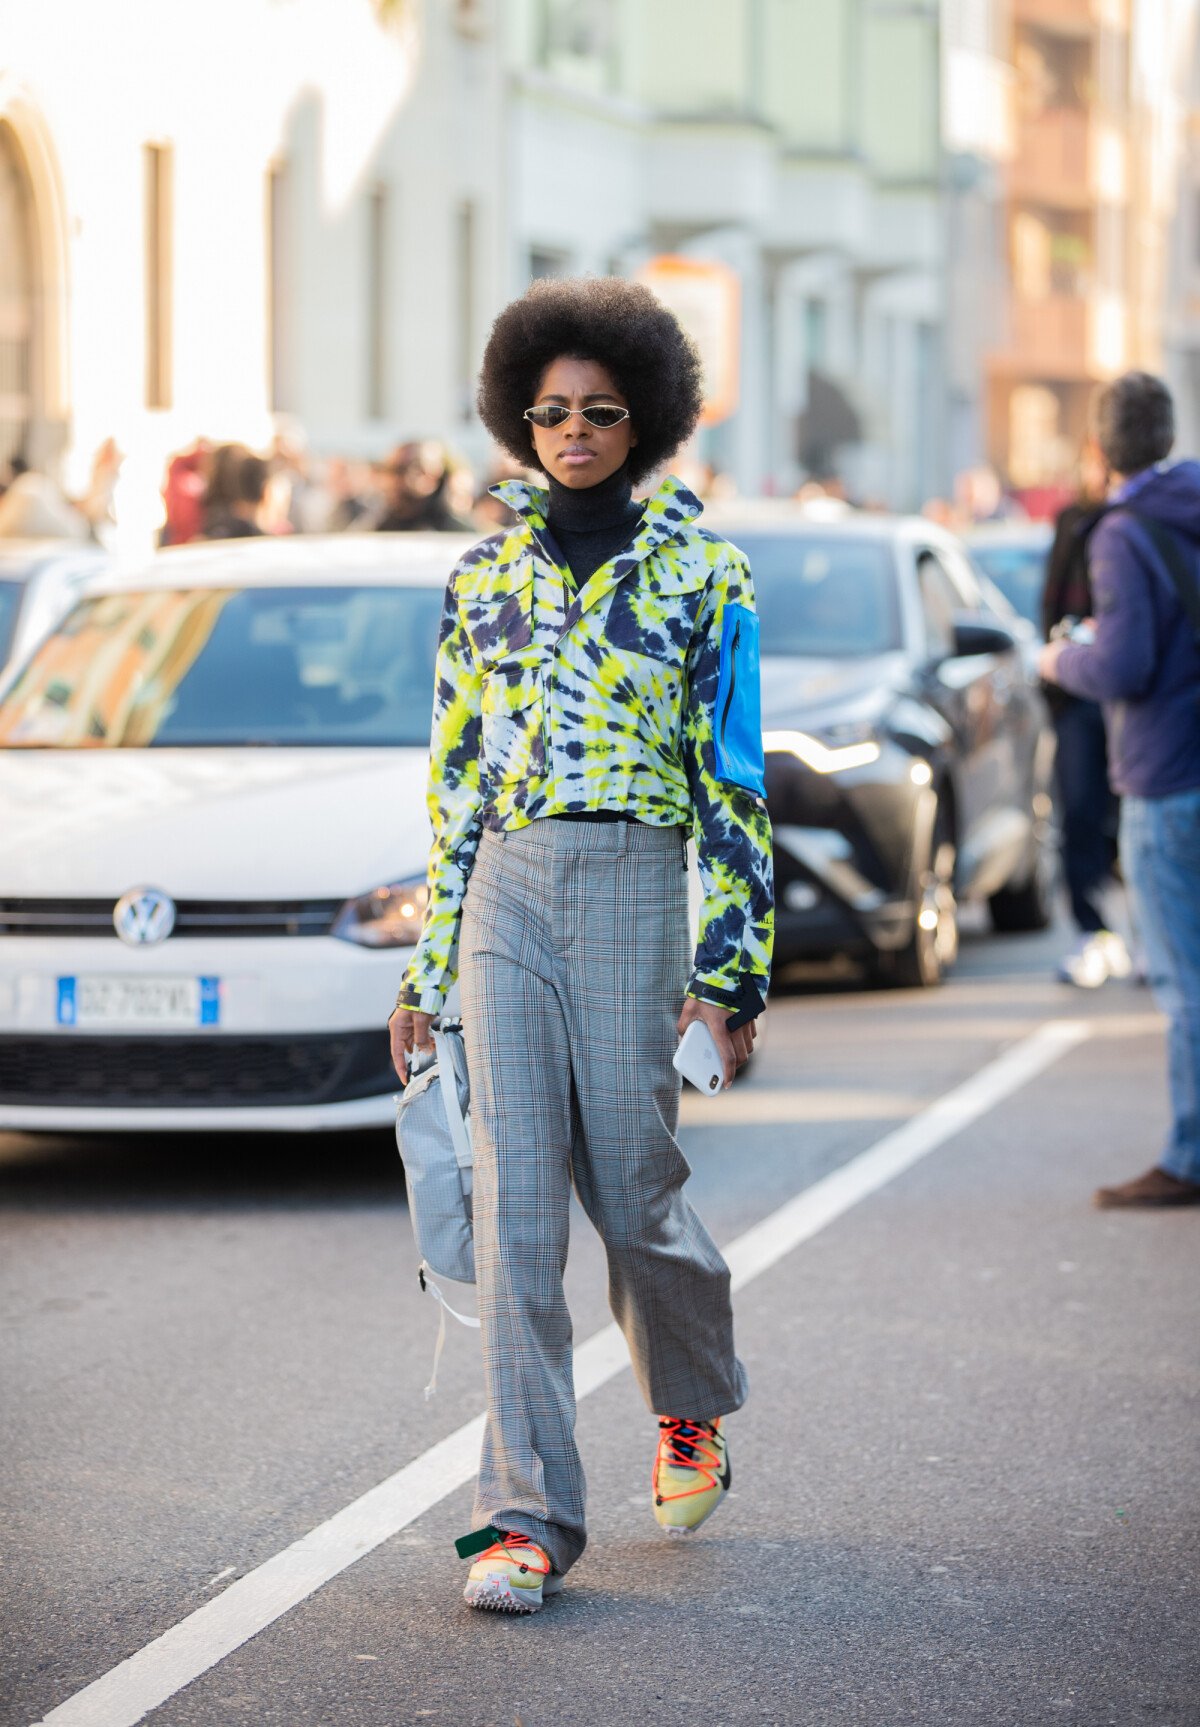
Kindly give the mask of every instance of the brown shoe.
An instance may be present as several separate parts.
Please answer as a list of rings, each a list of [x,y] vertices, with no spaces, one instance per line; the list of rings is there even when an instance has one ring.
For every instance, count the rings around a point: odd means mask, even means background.
[[[1200,1203],[1200,1184],[1179,1178],[1155,1166],[1139,1177],[1118,1186],[1098,1189],[1093,1196],[1095,1205],[1101,1208],[1144,1207],[1167,1207]]]

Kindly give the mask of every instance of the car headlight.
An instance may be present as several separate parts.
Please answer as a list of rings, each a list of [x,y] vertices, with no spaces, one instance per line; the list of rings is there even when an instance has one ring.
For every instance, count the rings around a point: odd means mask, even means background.
[[[428,898],[426,881],[401,881],[383,885],[345,902],[334,921],[331,932],[335,937],[371,948],[411,946],[418,942]]]
[[[830,774],[870,765],[879,759],[881,751],[878,741],[869,725],[848,722],[812,732],[789,730],[766,732],[763,737],[764,752],[790,753],[813,771],[822,774]]]

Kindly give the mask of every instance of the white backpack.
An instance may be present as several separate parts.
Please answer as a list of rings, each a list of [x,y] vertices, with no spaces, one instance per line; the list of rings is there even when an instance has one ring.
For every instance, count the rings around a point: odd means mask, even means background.
[[[410,1216],[421,1258],[418,1275],[422,1289],[433,1295],[441,1307],[432,1378],[424,1393],[429,1398],[436,1389],[437,1370],[445,1338],[445,1317],[448,1312],[463,1325],[478,1329],[479,1320],[458,1312],[448,1304],[432,1273],[462,1284],[475,1282],[472,1207],[473,1160],[469,1117],[469,1078],[460,1021],[446,1021],[431,1032],[435,1053],[433,1060],[419,1068],[410,1064],[409,1082],[397,1098],[396,1139],[404,1168]]]

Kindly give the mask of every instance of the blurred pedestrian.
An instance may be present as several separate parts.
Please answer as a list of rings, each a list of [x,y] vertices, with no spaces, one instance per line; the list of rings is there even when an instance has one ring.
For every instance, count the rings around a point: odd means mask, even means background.
[[[1138,1177],[1096,1194],[1100,1206],[1170,1206],[1200,1203],[1200,463],[1190,460],[1167,465],[1174,440],[1174,405],[1165,384],[1146,373],[1131,371],[1101,390],[1095,409],[1095,435],[1111,474],[1108,506],[1088,541],[1096,617],[1095,640],[1089,645],[1057,639],[1041,650],[1041,675],[1079,697],[1104,703],[1112,783],[1123,799],[1119,851],[1155,990],[1168,1022],[1172,1126],[1158,1164]]]
[[[959,471],[954,480],[954,507],[961,523],[978,525],[987,522],[1021,518],[1024,513],[1019,503],[1006,492],[996,471],[987,463]]]
[[[327,509],[323,527],[326,532],[344,532],[360,524],[371,512],[369,476],[364,474],[362,464],[351,463],[341,457],[331,457],[326,465],[325,486]]]
[[[102,542],[100,530],[114,523],[113,494],[125,457],[111,436],[98,445],[90,464],[87,486],[79,497],[69,495],[55,478],[24,467],[0,497],[0,538],[28,538]]]
[[[218,540],[261,535],[264,531],[260,519],[270,474],[268,462],[239,443],[221,446],[213,452],[205,501],[204,538]]]
[[[476,525],[481,528],[510,528],[519,522],[520,516],[499,494],[499,489],[511,480],[525,481],[531,477],[528,465],[522,465],[501,452],[493,460],[488,470],[487,479],[483,492],[475,501],[472,513]]]
[[[276,430],[267,456],[269,471],[264,517],[260,524],[267,533],[310,533],[319,531],[328,507],[324,494],[314,482],[311,462],[301,428],[292,421]]]
[[[720,1504],[730,1480],[724,1417],[745,1400],[746,1375],[735,1353],[728,1269],[683,1192],[688,1170],[675,1141],[680,1086],[672,1065],[679,1032],[699,1021],[713,1041],[720,1085],[748,1058],[767,983],[773,918],[770,825],[765,811],[753,585],[744,555],[694,524],[702,506],[672,475],[643,506],[631,496],[691,434],[702,404],[700,360],[672,315],[640,283],[540,280],[498,317],[484,355],[479,402],[482,421],[514,458],[532,460],[548,475],[549,490],[513,483],[503,489],[521,524],[473,546],[450,576],[438,654],[428,799],[434,832],[427,917],[390,1025],[401,1080],[460,966],[475,1149],[474,1230],[488,1413],[474,1513],[484,1527],[459,1545],[474,1560],[464,1594],[474,1608],[535,1612],[585,1548],[584,1481],[575,1441],[570,1319],[563,1291],[571,1184],[606,1243],[612,1303],[647,1403],[659,1417],[652,1514],[667,1529],[695,1528]],[[694,831],[705,898],[694,965],[689,977],[686,840]]]
[[[928,499],[922,504],[920,512],[922,517],[951,532],[956,532],[962,525],[960,517],[953,503],[943,497],[935,496]]]
[[[90,525],[94,539],[101,539],[101,528],[115,523],[114,495],[125,457],[114,438],[108,437],[97,447],[90,465],[87,485],[82,495],[73,500]]]
[[[1098,988],[1109,978],[1126,978],[1133,968],[1122,936],[1109,929],[1103,906],[1103,891],[1111,882],[1117,855],[1118,800],[1110,788],[1104,718],[1099,703],[1076,696],[1054,684],[1045,686],[1057,738],[1056,769],[1061,821],[1061,860],[1078,940],[1059,966],[1059,979],[1077,987]],[[1043,588],[1042,630],[1046,638],[1092,617],[1094,610],[1088,565],[1088,535],[1101,516],[1108,487],[1108,468],[1095,441],[1089,440],[1080,456],[1078,497],[1058,515]]]
[[[472,523],[455,512],[451,502],[452,490],[450,483],[452,464],[446,448],[436,440],[427,439],[398,446],[382,466],[380,476],[384,494],[383,511],[375,525],[378,531],[438,531],[471,532]]]
[[[0,538],[23,539],[56,539],[84,542],[93,538],[91,525],[87,517],[66,495],[58,483],[48,476],[32,470],[26,470],[13,480],[0,499]]]
[[[11,486],[20,476],[29,471],[29,464],[23,453],[19,449],[10,456],[5,466],[0,472],[0,497],[1,499]]]
[[[159,542],[163,546],[189,543],[203,534],[208,467],[212,451],[207,439],[198,438],[190,448],[175,455],[169,461],[162,489],[164,520]]]

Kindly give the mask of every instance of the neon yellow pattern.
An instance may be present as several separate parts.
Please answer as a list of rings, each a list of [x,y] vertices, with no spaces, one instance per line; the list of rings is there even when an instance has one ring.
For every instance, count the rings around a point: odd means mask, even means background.
[[[753,793],[717,779],[714,738],[722,617],[727,602],[754,610],[753,582],[744,554],[694,523],[703,506],[671,476],[646,504],[642,525],[631,544],[574,591],[545,545],[546,491],[514,481],[493,490],[521,516],[517,526],[474,545],[451,574],[443,613],[436,669],[428,806],[434,838],[429,867],[429,900],[420,941],[405,974],[398,1004],[429,1013],[438,1012],[456,975],[461,904],[482,828],[517,829],[539,818],[580,810],[619,809],[653,825],[682,825],[693,831],[704,896],[690,994],[730,1006],[746,976],[766,995],[773,930],[771,830],[765,806]]]

